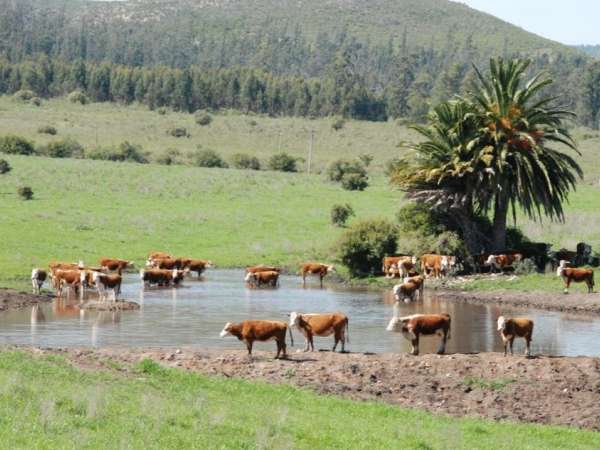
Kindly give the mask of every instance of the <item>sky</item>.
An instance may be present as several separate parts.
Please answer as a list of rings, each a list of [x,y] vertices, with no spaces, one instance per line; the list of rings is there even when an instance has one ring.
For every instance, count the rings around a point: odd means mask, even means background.
[[[459,2],[464,3],[473,8],[489,13],[502,19],[541,36],[570,45],[583,44],[600,44],[600,0],[459,0]]]

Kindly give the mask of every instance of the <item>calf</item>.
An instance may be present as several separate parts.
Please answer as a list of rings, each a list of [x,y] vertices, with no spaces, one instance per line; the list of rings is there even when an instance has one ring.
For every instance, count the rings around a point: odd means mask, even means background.
[[[505,269],[512,266],[514,262],[522,261],[523,255],[519,253],[513,254],[502,254],[496,255],[492,254],[488,256],[487,261],[486,259],[485,264],[490,266],[492,272],[501,272]]]
[[[63,286],[65,285],[74,290],[75,294],[77,294],[81,284],[80,279],[80,270],[70,270],[56,269],[52,275],[53,284],[57,292],[57,296],[61,297]]]
[[[99,260],[100,266],[106,270],[111,271],[116,271],[120,276],[122,273],[122,271],[129,267],[133,267],[134,263],[133,261],[129,261],[125,260],[108,258],[103,258]]]
[[[198,279],[206,269],[213,267],[212,262],[207,260],[194,259],[190,259],[185,261],[183,268],[197,273]]]
[[[594,284],[594,274],[593,269],[577,268],[568,268],[567,266],[568,262],[565,260],[561,260],[557,272],[557,276],[561,277],[565,284],[564,293],[567,295],[571,282],[585,282],[588,289],[588,293],[593,293]]]
[[[444,313],[440,314],[416,314],[404,317],[395,317],[390,320],[387,331],[401,332],[406,339],[411,341],[412,348],[410,353],[417,356],[419,352],[419,341],[420,335],[432,335],[440,332],[442,335],[442,340],[437,352],[439,354],[444,354],[446,343],[450,338],[451,317],[447,314]]]
[[[92,280],[98,290],[100,301],[106,300],[106,290],[112,290],[113,296],[112,294],[113,302],[116,302],[116,298],[118,293],[120,293],[120,289],[122,281],[121,275],[117,274],[105,274],[98,272],[94,271],[92,274]]]
[[[280,357],[282,351],[284,359],[287,357],[286,348],[286,335],[289,330],[291,344],[293,347],[293,338],[291,330],[285,322],[275,321],[253,320],[248,320],[237,324],[231,323],[227,323],[219,335],[223,337],[231,335],[246,343],[248,354],[252,355],[252,349],[254,341],[266,341],[274,339],[276,341],[277,349],[276,360]]]
[[[47,278],[47,273],[45,270],[38,268],[34,268],[32,271],[31,276],[33,291],[34,294],[40,294],[44,282]]]
[[[296,312],[291,312],[289,326],[298,328],[305,337],[305,352],[309,351],[309,345],[311,351],[314,351],[313,335],[328,336],[334,333],[334,345],[332,351],[335,351],[339,341],[341,343],[341,352],[345,352],[345,343],[349,343],[348,328],[348,317],[341,313],[325,314],[299,314]]]
[[[277,287],[278,284],[279,272],[275,271],[262,271],[260,272],[249,272],[245,277],[245,282],[256,287],[261,287],[261,285],[267,285],[273,287]]]
[[[173,283],[176,287],[182,281],[184,276],[185,272],[177,269],[172,270],[160,269],[151,269],[147,270],[141,269],[140,272],[140,277],[145,286],[150,286],[153,284],[160,286],[167,286]]]
[[[533,321],[525,318],[511,318],[507,319],[503,316],[500,316],[497,321],[498,329],[504,344],[504,355],[507,356],[507,348],[510,344],[510,348],[511,356],[513,353],[513,342],[516,337],[521,337],[525,339],[526,343],[526,348],[525,355],[530,357],[530,345],[532,338],[534,323]]]
[[[323,288],[323,279],[327,274],[331,272],[335,272],[335,268],[333,265],[329,265],[318,263],[306,263],[301,266],[300,272],[303,278],[303,286],[307,285],[306,284],[306,279],[307,275],[314,275],[319,276],[320,282],[320,287]]]

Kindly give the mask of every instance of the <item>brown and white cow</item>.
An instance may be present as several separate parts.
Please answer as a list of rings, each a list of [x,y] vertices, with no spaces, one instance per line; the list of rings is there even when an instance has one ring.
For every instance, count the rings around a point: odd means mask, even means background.
[[[309,351],[309,345],[312,352],[314,349],[313,336],[327,336],[334,335],[334,345],[332,351],[335,351],[339,341],[341,344],[341,352],[345,352],[345,343],[349,343],[348,322],[348,317],[341,313],[321,314],[323,313],[300,314],[293,311],[290,315],[290,320],[289,324],[290,328],[295,327],[305,336],[305,352]]]
[[[156,251],[154,251],[149,254],[148,259],[159,259],[170,258],[174,257],[170,254],[165,252]]]
[[[56,292],[59,297],[62,295],[63,286],[67,285],[70,289],[74,290],[75,294],[77,295],[81,283],[80,280],[80,270],[69,270],[57,269],[52,273],[52,277],[53,285],[57,292]]]
[[[270,266],[261,264],[259,265],[248,267],[246,269],[246,273],[250,273],[265,272],[270,271],[281,272],[281,268],[273,266]]]
[[[227,323],[224,327],[220,334],[221,337],[231,335],[246,343],[248,354],[252,354],[253,343],[256,341],[262,341],[275,340],[277,347],[276,359],[280,357],[280,353],[283,353],[283,357],[287,358],[286,347],[286,335],[289,329],[291,345],[293,346],[293,338],[291,330],[285,322],[277,321],[255,320],[249,320],[239,323]]]
[[[514,262],[518,262],[523,259],[523,255],[520,253],[516,253],[512,254],[490,254],[486,260],[484,264],[490,266],[492,272],[501,272],[505,269],[512,266]]]
[[[187,269],[189,271],[196,272],[199,279],[203,272],[208,268],[212,268],[213,266],[212,262],[208,260],[194,259],[185,259],[183,262],[183,269]]]
[[[307,285],[306,284],[306,279],[307,275],[314,275],[319,277],[320,283],[320,287],[323,288],[323,279],[328,273],[335,272],[335,268],[333,265],[329,265],[318,263],[306,263],[301,266],[300,273],[303,279],[303,286]]]
[[[513,342],[516,337],[521,337],[525,339],[526,343],[526,348],[525,355],[530,357],[530,345],[532,338],[534,323],[532,320],[524,318],[511,318],[507,319],[503,316],[500,316],[497,321],[497,326],[504,344],[504,355],[507,356],[507,347],[510,346],[511,356],[513,353]]]
[[[454,256],[431,254],[426,254],[421,256],[420,263],[421,261],[421,271],[427,278],[432,273],[435,278],[439,278],[443,276],[447,276],[452,268],[456,267],[456,257]]]
[[[387,327],[387,331],[401,332],[405,338],[411,342],[412,347],[411,354],[418,355],[419,351],[419,339],[421,335],[431,335],[441,333],[442,339],[437,354],[444,354],[446,343],[450,338],[451,317],[447,314],[443,313],[441,314],[416,314],[409,316],[392,318]]]
[[[84,265],[83,261],[79,261],[78,263],[66,262],[53,262],[49,263],[49,265],[50,273],[54,273],[57,270],[76,270],[83,269]]]
[[[419,300],[422,301],[424,289],[425,277],[421,275],[414,275],[416,276],[406,277],[403,279],[403,283],[396,285],[393,289],[394,295],[397,301],[401,301],[407,298],[414,302],[416,293],[420,294],[419,295]]]
[[[263,285],[267,285],[273,287],[277,287],[278,283],[279,276],[279,272],[275,271],[261,271],[259,272],[250,272],[246,274],[245,278],[245,282],[252,286],[259,287]]]
[[[392,256],[384,257],[382,265],[382,271],[387,278],[392,278],[396,276],[401,277],[400,272],[402,269],[402,264],[400,263],[406,262],[413,265],[408,270],[413,268],[417,261],[416,256],[411,256],[404,255],[400,256]]]
[[[565,284],[564,294],[566,294],[572,282],[585,282],[588,288],[588,293],[593,293],[594,284],[594,273],[593,269],[579,268],[571,268],[567,267],[568,262],[565,260],[561,260],[557,272],[557,276],[561,277]]]
[[[33,291],[34,294],[40,294],[43,284],[47,278],[47,273],[45,270],[38,268],[34,268],[32,271],[31,276]]]
[[[111,271],[116,271],[120,276],[123,270],[127,269],[129,267],[133,267],[134,263],[133,261],[129,261],[120,259],[108,258],[103,258],[99,260],[100,266],[106,270]]]
[[[175,287],[184,279],[185,271],[175,269],[171,270],[163,269],[140,269],[140,277],[145,287],[154,284],[161,286],[169,286],[172,282]]]
[[[92,280],[98,291],[100,301],[106,300],[108,290],[112,290],[112,299],[115,303],[118,292],[119,294],[122,281],[121,275],[117,274],[106,274],[94,271],[92,274]]]
[[[184,264],[183,258],[155,258],[147,262],[147,266],[157,269],[165,269],[169,270],[178,269],[182,269]]]

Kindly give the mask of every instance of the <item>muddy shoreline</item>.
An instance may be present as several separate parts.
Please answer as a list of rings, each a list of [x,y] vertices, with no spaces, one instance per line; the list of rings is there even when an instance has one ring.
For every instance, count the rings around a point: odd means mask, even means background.
[[[50,294],[44,294],[38,295],[15,290],[14,289],[0,288],[0,312],[8,310],[15,310],[27,308],[42,303],[48,303],[53,301],[54,296]]]
[[[529,360],[521,356],[506,357],[498,353],[434,355],[428,354],[416,357],[405,354],[332,353],[328,351],[305,353],[291,353],[288,360],[275,360],[272,351],[258,351],[250,359],[245,351],[189,348],[173,349],[76,348],[60,349],[46,349],[22,347],[17,349],[40,355],[62,355],[75,366],[86,370],[116,370],[134,376],[133,366],[143,359],[150,358],[165,366],[178,368],[206,375],[292,385],[313,390],[317,393],[334,395],[355,400],[372,400],[410,408],[423,409],[433,413],[461,417],[478,417],[496,420],[572,426],[600,431],[600,358],[535,356]],[[122,364],[121,368],[115,369],[115,361]],[[5,347],[4,351],[12,350],[16,347]]]

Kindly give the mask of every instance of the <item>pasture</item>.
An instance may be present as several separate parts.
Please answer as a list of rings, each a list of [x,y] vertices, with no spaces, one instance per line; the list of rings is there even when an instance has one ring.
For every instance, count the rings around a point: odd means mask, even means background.
[[[147,358],[134,365],[112,360],[92,370],[79,368],[63,357],[50,355],[34,356],[25,352],[4,350],[0,354],[0,439],[7,448],[338,448],[405,448],[410,449],[503,448],[597,448],[598,433],[570,428],[501,422],[470,418],[450,418],[373,402],[359,402],[319,395],[294,387],[205,376],[178,369],[166,369]],[[39,384],[40,373],[45,381]]]

